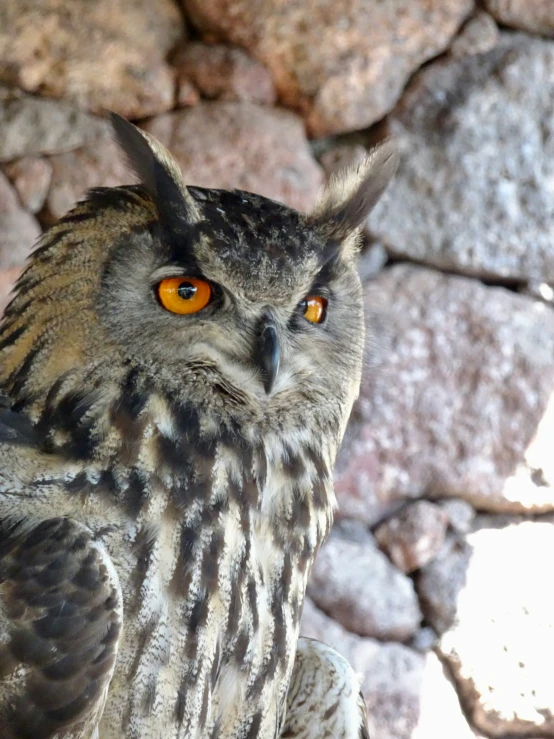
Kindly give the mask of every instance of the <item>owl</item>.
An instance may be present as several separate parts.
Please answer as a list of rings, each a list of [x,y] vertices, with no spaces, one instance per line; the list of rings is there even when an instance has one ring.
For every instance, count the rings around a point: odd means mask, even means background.
[[[19,281],[0,328],[0,696],[1,739],[361,739],[368,736],[357,676],[331,647],[298,636],[306,584],[314,558],[331,525],[334,505],[332,467],[360,382],[364,337],[361,285],[355,266],[359,229],[395,171],[397,156],[389,142],[374,150],[363,164],[332,181],[309,216],[253,193],[185,186],[176,162],[158,142],[120,117],[112,116],[114,132],[140,184],[96,189],[44,235]]]

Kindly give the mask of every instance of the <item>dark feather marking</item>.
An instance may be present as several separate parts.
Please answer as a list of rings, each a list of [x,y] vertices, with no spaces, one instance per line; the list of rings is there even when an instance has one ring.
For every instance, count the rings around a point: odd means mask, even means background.
[[[198,539],[200,529],[198,525],[194,525],[182,524],[181,529],[179,550],[175,567],[171,580],[169,588],[172,595],[178,595],[184,598],[187,594],[190,583],[190,566],[194,559],[194,549]]]
[[[185,711],[186,705],[186,688],[179,688],[177,694],[177,699],[175,705],[175,719],[177,724],[180,729],[184,720]]]
[[[27,666],[28,672],[25,683],[16,688],[10,700],[11,711],[0,708],[0,721],[7,735],[21,739],[64,735],[85,720],[104,691],[112,673],[121,625],[117,614],[119,595],[109,584],[105,567],[98,552],[92,548],[92,535],[69,519],[57,518],[43,521],[27,534],[21,523],[0,522],[0,571],[4,573],[2,596],[7,613],[21,611],[21,617],[12,617],[8,647],[13,661]],[[84,577],[73,576],[76,571]]]
[[[258,739],[260,729],[262,720],[262,712],[258,710],[254,715],[247,734],[245,735],[245,739]]]
[[[204,729],[205,726],[209,708],[211,701],[211,687],[210,683],[206,680],[203,691],[202,700],[201,711],[199,717],[199,726]]]
[[[151,714],[156,696],[157,684],[157,675],[155,674],[150,676],[148,683],[141,701],[142,705],[142,716],[148,716]]]

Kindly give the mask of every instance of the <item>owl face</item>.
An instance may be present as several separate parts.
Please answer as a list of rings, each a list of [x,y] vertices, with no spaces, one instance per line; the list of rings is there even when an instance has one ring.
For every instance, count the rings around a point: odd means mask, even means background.
[[[47,406],[69,395],[75,408],[109,407],[118,397],[132,367],[142,378],[142,396],[158,392],[179,402],[202,404],[233,420],[260,419],[282,426],[292,417],[298,427],[314,408],[325,409],[343,424],[359,387],[364,337],[361,288],[355,265],[358,231],[396,169],[396,154],[388,144],[376,150],[363,165],[330,183],[313,214],[306,215],[252,193],[185,187],[177,163],[156,140],[115,115],[114,132],[141,184],[137,186],[98,190],[47,233],[19,284],[19,290],[8,309],[0,335],[1,383],[19,406],[38,418]]]
[[[363,332],[361,291],[352,253],[342,253],[341,242],[302,215],[282,205],[248,193],[187,188],[197,212],[196,220],[175,234],[164,231],[163,224],[123,240],[114,247],[102,281],[97,310],[108,334],[123,348],[134,364],[143,365],[173,387],[198,386],[248,399],[264,408],[307,394],[332,392],[344,396],[359,379],[362,358]]]

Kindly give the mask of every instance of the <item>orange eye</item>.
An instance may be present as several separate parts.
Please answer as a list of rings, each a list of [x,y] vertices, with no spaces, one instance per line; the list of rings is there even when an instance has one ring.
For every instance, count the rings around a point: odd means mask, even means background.
[[[166,278],[158,284],[157,289],[158,297],[163,307],[170,312],[183,315],[196,313],[205,308],[210,301],[212,294],[211,286],[206,282],[199,279],[187,277]]]
[[[301,302],[300,307],[303,312],[304,317],[309,321],[316,324],[322,323],[325,318],[327,306],[327,300],[321,296],[312,295],[308,296]]]

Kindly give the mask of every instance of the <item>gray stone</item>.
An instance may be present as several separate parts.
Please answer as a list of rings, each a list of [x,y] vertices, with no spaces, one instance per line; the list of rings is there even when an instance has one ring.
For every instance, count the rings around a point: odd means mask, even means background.
[[[458,597],[466,584],[467,570],[471,556],[471,548],[466,541],[455,536],[449,536],[436,558],[422,569],[417,575],[416,584],[422,610],[427,621],[437,633],[441,634],[451,627],[456,618]]]
[[[482,11],[477,11],[467,22],[463,27],[460,33],[454,40],[450,48],[450,54],[455,57],[459,57],[478,54],[482,54],[490,51],[496,46],[500,39],[500,32],[494,20],[489,14]]]
[[[15,189],[22,203],[26,209],[33,213],[39,212],[43,206],[47,196],[52,176],[52,166],[46,159],[39,157],[26,157],[7,164],[3,168]]]
[[[187,183],[207,187],[234,188],[249,190],[286,203],[301,210],[309,210],[314,204],[323,180],[323,173],[311,154],[301,119],[289,111],[241,102],[214,102],[202,102],[191,108],[157,117],[146,124],[145,129],[155,136],[171,151],[181,166]]]
[[[425,658],[416,652],[400,644],[389,643],[383,644],[373,639],[355,636],[327,617],[307,599],[304,608],[301,630],[303,635],[324,641],[338,650],[350,663],[362,679],[362,690],[368,709],[369,736],[373,739],[411,739],[412,733],[418,725],[420,708],[420,691],[424,680]]]
[[[383,117],[396,103],[409,77],[423,62],[444,51],[458,28],[474,7],[473,0],[336,0],[313,0],[309,3],[299,0],[277,3],[272,0],[235,0],[231,3],[226,0],[183,0],[185,7],[196,26],[209,38],[227,41],[247,49],[271,70],[281,100],[285,105],[298,109],[304,116],[312,135],[317,136],[362,128]]]
[[[554,694],[552,690],[551,668],[554,663],[554,614],[549,572],[554,558],[554,524],[544,522],[525,522],[495,529],[483,528],[468,536],[472,552],[466,574],[465,587],[458,593],[454,625],[441,637],[440,653],[449,664],[473,723],[486,734],[493,737],[554,736]]]
[[[489,287],[468,278],[448,276],[416,266],[396,265],[381,272],[365,289],[369,355],[368,366],[345,444],[340,455],[335,475],[339,514],[373,525],[394,511],[404,500],[423,496],[460,498],[483,510],[516,513],[554,511],[554,456],[551,451],[554,434],[554,312],[545,304],[500,288]]]
[[[550,37],[554,36],[554,3],[550,0],[484,0],[484,5],[490,13],[496,17],[498,21],[505,25]]]
[[[243,49],[221,44],[212,45],[195,42],[183,45],[173,57],[172,63],[177,72],[178,97],[185,100],[188,93],[187,85],[191,84],[199,90],[203,97],[210,99],[235,100],[271,105],[276,102],[276,91],[269,71],[259,62],[253,59]],[[180,90],[184,87],[185,91]]]
[[[37,98],[4,86],[0,86],[0,129],[3,133],[0,137],[0,161],[6,161],[26,156],[64,152],[91,143],[106,134],[106,125],[103,120],[79,110],[63,102]]]
[[[437,555],[444,542],[447,525],[447,515],[439,506],[427,501],[422,500],[409,505],[399,513],[392,516],[375,530],[374,535],[379,546],[402,572],[410,573],[425,565]]]
[[[370,534],[366,534],[365,542],[347,540],[333,533],[330,538],[320,551],[313,567],[308,587],[308,594],[318,606],[349,630],[363,636],[403,641],[414,635],[419,627],[421,616],[412,581],[396,569],[377,548]]]
[[[30,92],[57,98],[63,97],[82,107],[98,112],[114,110],[129,118],[147,116],[171,108],[174,103],[174,74],[164,58],[185,32],[184,23],[177,3],[172,0],[158,0],[154,3],[144,0],[72,0],[66,3],[55,0],[3,0],[0,6],[0,76],[2,80]]]
[[[390,123],[390,132],[397,140],[403,157],[397,177],[371,216],[370,228],[392,254],[478,277],[554,283],[554,201],[552,185],[554,178],[554,117],[551,110],[554,97],[554,44],[522,34],[504,34],[496,47],[487,54],[445,59],[423,69],[412,81]]]
[[[472,523],[475,517],[475,512],[472,506],[464,500],[454,499],[444,500],[440,502],[441,507],[447,516],[450,527],[458,533],[463,534],[467,533],[471,529]]]
[[[0,171],[0,271],[7,270],[16,270],[22,266],[40,234],[40,228],[34,217],[22,207],[13,188],[4,174]],[[4,296],[16,272],[10,272],[9,276],[2,281]]]

